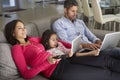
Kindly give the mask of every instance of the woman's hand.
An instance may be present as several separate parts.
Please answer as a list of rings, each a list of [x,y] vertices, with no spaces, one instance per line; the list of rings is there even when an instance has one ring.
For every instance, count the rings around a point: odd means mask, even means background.
[[[55,64],[57,60],[58,59],[53,58],[53,55],[52,55],[48,57],[48,62],[51,64]]]

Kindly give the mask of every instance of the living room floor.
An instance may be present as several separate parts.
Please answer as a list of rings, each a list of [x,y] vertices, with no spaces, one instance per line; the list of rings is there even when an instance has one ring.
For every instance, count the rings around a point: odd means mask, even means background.
[[[23,10],[17,11],[13,12],[15,11],[11,12],[4,12],[2,16],[0,16],[0,30],[4,28],[5,24],[12,20],[17,19],[18,19],[22,20],[25,24],[30,22],[30,21],[43,19],[43,18],[56,15],[57,13],[57,15],[60,14],[62,16],[64,13],[63,3],[53,3],[55,2],[49,3],[45,2],[44,4],[42,3],[37,3],[35,7],[34,8],[30,8]],[[83,19],[84,19],[84,20],[87,26],[87,24],[85,18],[81,18]],[[91,28],[90,26],[89,28]],[[99,28],[99,25],[98,26]]]
[[[45,17],[48,17],[53,15],[60,14],[62,15],[63,13],[63,5],[62,4],[58,5],[57,3],[57,5],[55,4],[45,3],[44,5],[42,4],[36,4],[36,7],[35,8],[31,8],[24,10],[13,12],[4,12],[2,17],[1,15],[0,18],[0,27],[1,25],[0,29],[7,23],[12,20],[15,19],[19,19],[25,22],[26,23],[27,23],[33,20],[42,19]]]

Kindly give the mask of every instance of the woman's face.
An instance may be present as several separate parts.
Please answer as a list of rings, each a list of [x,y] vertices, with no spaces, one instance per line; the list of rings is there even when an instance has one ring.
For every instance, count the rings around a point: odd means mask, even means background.
[[[51,48],[56,48],[58,44],[58,39],[56,34],[52,34],[49,40],[49,44]]]
[[[17,22],[13,35],[17,40],[20,40],[26,38],[26,32],[27,34],[26,29],[23,23],[21,22]]]

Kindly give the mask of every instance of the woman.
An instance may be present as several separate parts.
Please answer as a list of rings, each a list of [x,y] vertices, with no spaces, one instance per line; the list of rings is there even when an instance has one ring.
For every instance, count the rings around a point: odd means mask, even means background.
[[[72,64],[68,61],[76,61],[76,63],[79,59],[81,62],[80,57],[77,61],[77,58],[72,60],[71,59],[73,58],[68,59],[64,59],[64,60],[57,61],[57,59],[53,59],[54,55],[53,55],[48,52],[46,52],[42,44],[39,43],[34,41],[34,40],[28,38],[26,34],[27,32],[23,23],[21,20],[14,20],[6,24],[4,32],[5,36],[7,40],[12,45],[12,56],[17,67],[21,74],[25,79],[29,79],[35,77],[37,74],[42,73],[48,78],[50,78],[52,80],[65,80],[66,78],[70,80],[72,78],[76,79],[76,76],[80,80],[79,75],[75,75],[75,74],[71,72],[70,74],[69,72],[71,69],[75,64]],[[97,57],[92,57],[88,56],[92,59],[89,61],[85,61],[87,62],[84,64],[92,65],[97,63],[91,63],[94,62],[94,61],[98,63],[96,58],[99,58]],[[77,71],[75,72],[80,73],[80,69],[78,66],[77,68],[73,68],[72,71]],[[113,70],[120,72],[120,70],[112,66]],[[63,72],[68,72],[66,76],[65,74],[64,76]],[[108,62],[103,59],[102,61],[107,63]],[[71,76],[68,77],[67,75],[71,75]],[[120,67],[118,63],[117,65],[119,67]],[[117,51],[116,53],[113,54],[117,54]],[[101,63],[100,67],[102,65]],[[86,59],[85,57],[84,59]]]

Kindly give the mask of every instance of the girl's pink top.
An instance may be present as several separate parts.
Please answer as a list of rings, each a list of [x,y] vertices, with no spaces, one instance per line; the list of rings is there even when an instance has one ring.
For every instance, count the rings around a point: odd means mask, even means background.
[[[58,42],[58,46],[55,48],[53,48],[46,51],[49,52],[52,54],[56,55],[60,55],[69,54],[70,53],[70,49],[66,48],[61,42]]]

